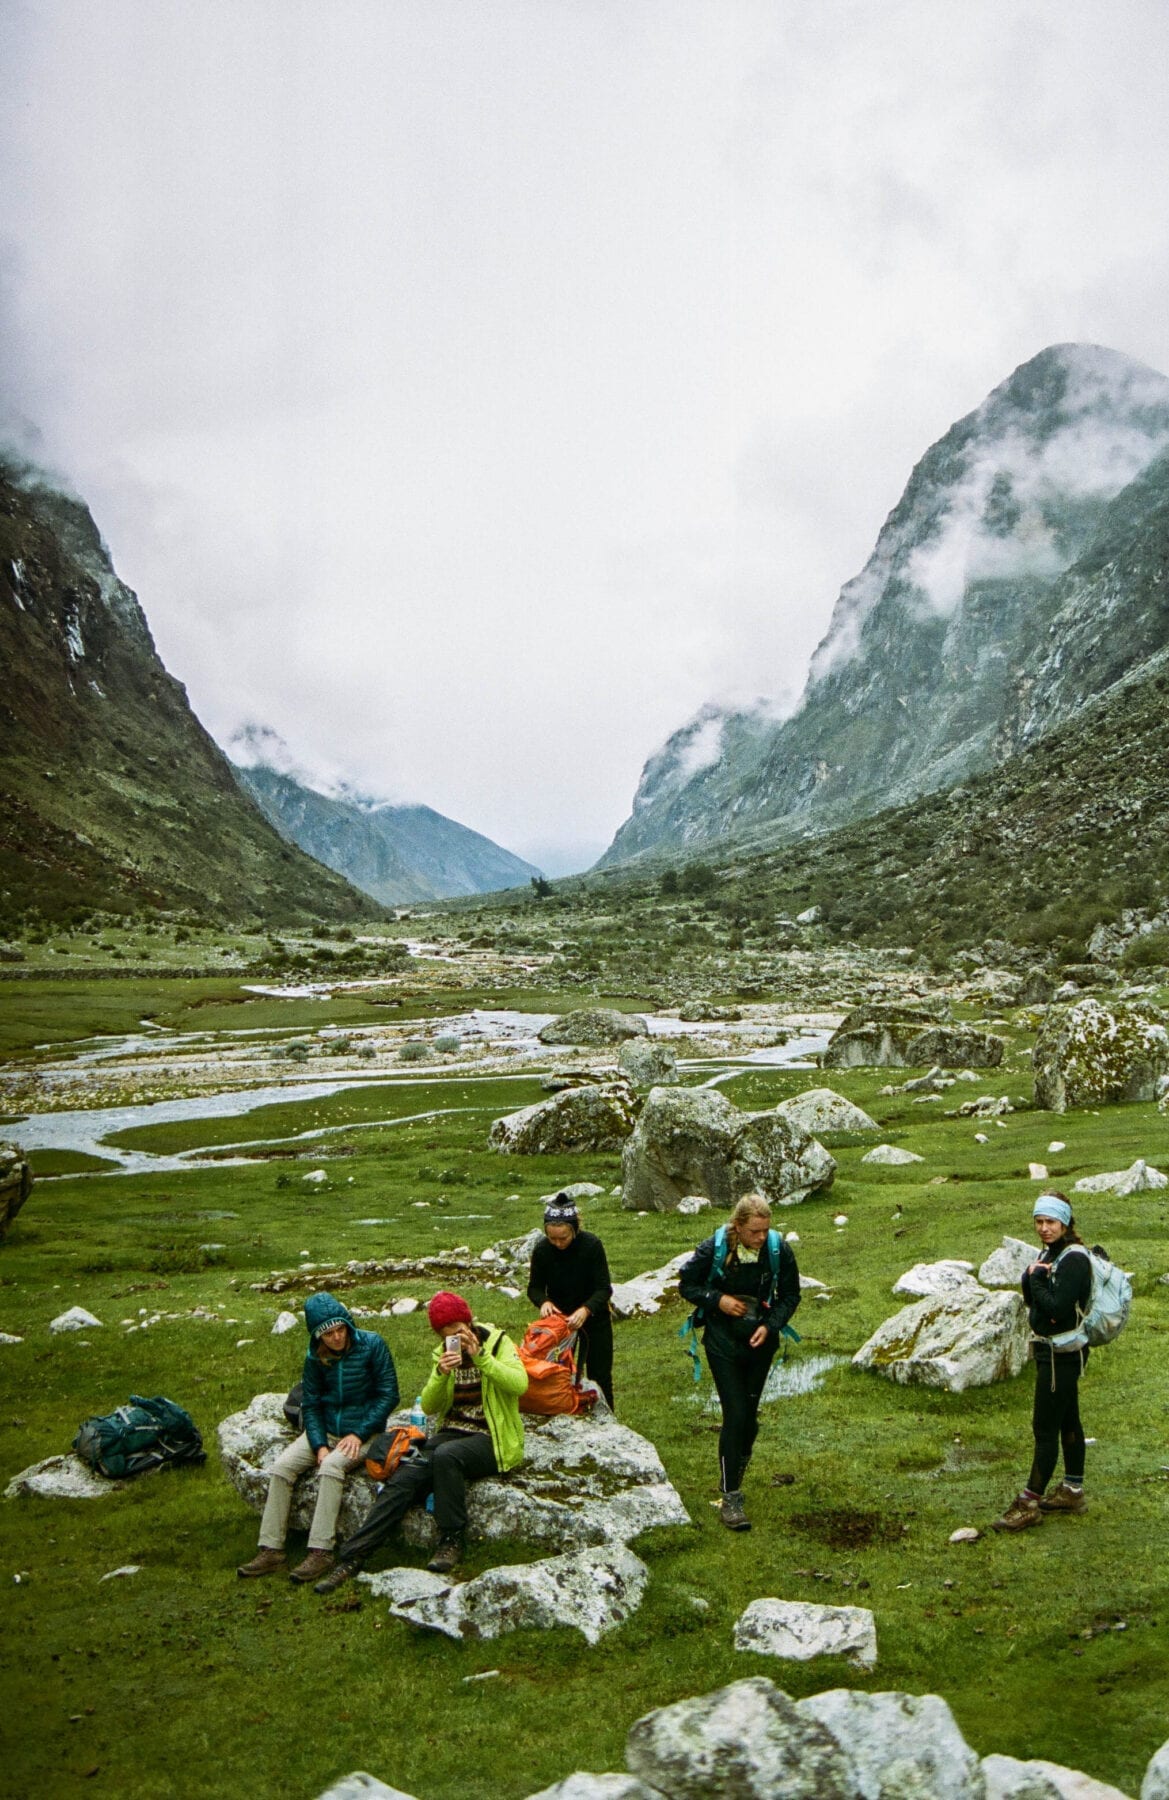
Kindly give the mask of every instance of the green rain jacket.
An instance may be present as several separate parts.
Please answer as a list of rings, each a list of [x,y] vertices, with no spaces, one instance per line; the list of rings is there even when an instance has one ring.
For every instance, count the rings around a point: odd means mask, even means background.
[[[478,1355],[470,1358],[480,1372],[484,1411],[498,1467],[501,1473],[518,1466],[525,1457],[524,1429],[519,1410],[519,1398],[528,1388],[528,1376],[515,1344],[501,1329],[475,1321],[475,1329],[486,1331],[487,1336]],[[432,1353],[434,1366],[421,1395],[422,1405],[427,1414],[437,1415],[437,1429],[441,1428],[454,1397],[454,1374],[436,1368],[444,1347],[441,1341]]]

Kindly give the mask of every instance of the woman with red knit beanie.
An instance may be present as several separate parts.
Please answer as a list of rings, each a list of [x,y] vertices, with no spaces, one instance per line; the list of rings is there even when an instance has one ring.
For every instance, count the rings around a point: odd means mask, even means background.
[[[495,1326],[476,1322],[466,1301],[455,1293],[440,1290],[427,1306],[428,1321],[439,1340],[433,1354],[433,1369],[421,1395],[424,1410],[435,1417],[435,1429],[403,1460],[379,1493],[366,1523],[341,1546],[335,1566],[314,1588],[319,1593],[329,1593],[354,1577],[410,1507],[432,1493],[440,1543],[428,1566],[437,1573],[451,1573],[462,1559],[466,1522],[466,1485],[516,1467],[524,1458],[524,1432],[518,1404],[529,1379],[514,1342]]]

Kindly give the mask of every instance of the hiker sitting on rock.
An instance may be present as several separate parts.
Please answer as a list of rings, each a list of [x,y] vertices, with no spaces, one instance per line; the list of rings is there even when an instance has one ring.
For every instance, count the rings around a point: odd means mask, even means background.
[[[758,1409],[764,1384],[782,1333],[800,1302],[799,1272],[794,1252],[770,1226],[771,1213],[768,1201],[757,1192],[739,1199],[728,1222],[701,1244],[679,1275],[679,1293],[696,1307],[692,1323],[703,1326],[707,1360],[723,1411],[719,1442],[722,1523],[732,1530],[749,1530],[741,1486],[758,1430]]]
[[[315,1466],[319,1472],[318,1493],[309,1535],[307,1556],[290,1574],[293,1582],[315,1582],[333,1566],[333,1547],[346,1477],[362,1464],[369,1441],[382,1430],[399,1397],[398,1382],[391,1351],[378,1333],[358,1329],[346,1307],[325,1291],[307,1297],[304,1316],[311,1340],[302,1375],[302,1414],[304,1431],[277,1459],[272,1468],[256,1556],[236,1571],[242,1577],[262,1577],[286,1566],[284,1546],[295,1482]]]
[[[613,1336],[609,1302],[612,1289],[604,1246],[597,1235],[581,1230],[578,1211],[567,1195],[560,1193],[544,1209],[544,1236],[532,1251],[527,1295],[543,1316],[557,1311],[566,1316],[580,1338],[579,1370],[596,1383],[611,1410],[614,1404],[612,1384]]]
[[[316,1593],[329,1593],[356,1575],[406,1512],[432,1492],[440,1542],[427,1567],[436,1573],[450,1573],[462,1560],[466,1523],[466,1484],[516,1468],[525,1455],[524,1430],[518,1403],[529,1381],[515,1343],[496,1327],[475,1321],[463,1297],[443,1290],[429,1302],[428,1320],[440,1340],[433,1354],[434,1366],[420,1398],[426,1414],[437,1415],[435,1430],[403,1460],[381,1490],[364,1525],[341,1546],[335,1566],[315,1586]]]

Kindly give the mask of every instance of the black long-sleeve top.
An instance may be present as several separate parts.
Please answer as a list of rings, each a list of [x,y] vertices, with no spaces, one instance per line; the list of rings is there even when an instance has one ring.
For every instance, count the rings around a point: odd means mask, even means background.
[[[1092,1288],[1092,1271],[1089,1257],[1080,1249],[1063,1245],[1048,1245],[1043,1248],[1038,1260],[1041,1266],[1033,1274],[1024,1272],[1021,1283],[1023,1296],[1028,1306],[1031,1329],[1039,1337],[1048,1338],[1077,1328],[1080,1313],[1088,1309]]]
[[[776,1338],[792,1317],[800,1302],[799,1272],[795,1253],[785,1241],[780,1239],[778,1280],[774,1280],[766,1242],[756,1262],[740,1262],[735,1251],[730,1249],[720,1277],[714,1281],[715,1236],[701,1243],[679,1275],[679,1292],[703,1313],[703,1324],[736,1339],[748,1340],[761,1321]],[[723,1294],[742,1297],[758,1303],[753,1316],[738,1320],[720,1312],[718,1302]]]
[[[595,1234],[579,1229],[571,1243],[560,1250],[543,1236],[532,1252],[527,1293],[532,1304],[538,1307],[549,1301],[567,1316],[583,1305],[593,1317],[608,1314],[612,1285],[603,1244]]]

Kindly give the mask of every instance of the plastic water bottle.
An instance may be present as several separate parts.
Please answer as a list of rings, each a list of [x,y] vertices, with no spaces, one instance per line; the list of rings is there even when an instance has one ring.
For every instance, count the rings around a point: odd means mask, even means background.
[[[410,1414],[410,1424],[425,1432],[427,1428],[427,1416],[423,1409],[420,1395],[415,1398]]]

